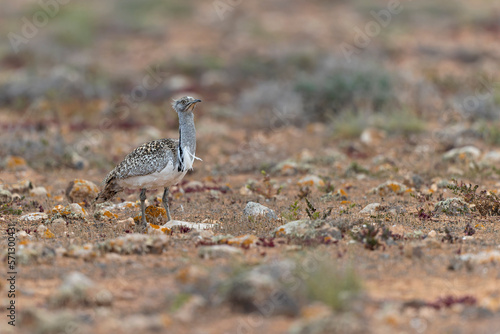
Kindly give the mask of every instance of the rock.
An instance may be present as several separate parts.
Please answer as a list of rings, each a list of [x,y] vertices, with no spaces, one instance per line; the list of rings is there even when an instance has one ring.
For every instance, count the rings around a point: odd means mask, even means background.
[[[37,227],[37,233],[41,238],[46,239],[51,239],[55,237],[55,236],[45,225],[41,224]]]
[[[66,195],[71,203],[79,203],[83,202],[90,203],[94,200],[99,192],[99,189],[93,182],[81,179],[76,179],[68,183],[66,191]]]
[[[182,221],[174,220],[172,220],[161,226],[172,230],[181,228],[200,231],[207,230],[211,229],[216,225],[212,223],[194,223]]]
[[[67,223],[64,219],[60,218],[56,218],[58,219],[54,219],[50,225],[51,230],[57,235],[60,235],[67,231]]]
[[[46,333],[68,333],[68,329],[72,331],[76,328],[82,328],[78,315],[71,311],[67,310],[58,311],[54,310],[47,311],[40,307],[34,308],[29,308],[27,307],[20,312],[19,317],[19,326],[25,331],[29,333],[35,333],[39,334]],[[9,334],[9,331],[5,332]]]
[[[499,263],[500,261],[500,251],[498,250],[491,250],[489,251],[483,251],[475,254],[471,253],[467,253],[459,256],[458,258],[462,261],[478,264]]]
[[[13,198],[12,199],[12,195],[10,191],[3,189],[1,190],[0,191],[0,204],[6,204],[11,202]]]
[[[167,214],[165,208],[161,207],[157,207],[153,205],[151,205],[146,207],[145,211],[146,219],[147,223],[155,225],[160,225],[167,221]]]
[[[35,187],[29,191],[29,195],[32,197],[47,197],[48,193],[46,189],[43,187]]]
[[[445,200],[439,202],[435,205],[434,212],[440,213],[444,213],[447,215],[454,215],[452,216],[459,215],[469,212],[469,205],[460,198],[454,197],[456,198],[449,198]]]
[[[331,221],[319,220],[299,220],[297,221],[293,221],[276,228],[271,235],[275,237],[286,236],[299,237],[297,238],[308,239],[321,238],[323,242],[328,243],[326,242],[342,239],[342,233]]]
[[[490,151],[486,153],[481,160],[480,165],[488,167],[494,166],[498,166],[500,163],[500,151]]]
[[[431,238],[436,238],[437,234],[438,233],[434,230],[432,230],[428,233],[428,237]]]
[[[378,213],[380,205],[381,207],[380,203],[371,203],[364,207],[359,213],[362,214],[376,215]]]
[[[27,180],[23,180],[16,183],[10,187],[10,191],[14,193],[23,193],[27,192],[34,187],[31,181]]]
[[[295,266],[292,261],[282,261],[266,265],[262,265],[241,274],[232,279],[228,284],[229,286],[225,299],[230,305],[236,309],[247,313],[254,312],[262,312],[265,308],[265,317],[278,315],[295,316],[299,313],[299,306],[295,296],[290,294],[284,283],[293,273]],[[292,291],[298,295],[299,291]]]
[[[298,183],[299,186],[310,186],[323,187],[325,186],[325,182],[322,179],[315,175],[306,175],[299,180]]]
[[[25,159],[21,157],[17,156],[9,156],[5,159],[4,163],[6,168],[11,171],[26,170],[27,168],[27,164]]]
[[[252,194],[252,191],[246,186],[244,186],[239,189],[239,194],[243,196],[248,196]]]
[[[70,212],[65,216],[72,216],[76,218],[81,218],[85,216],[86,214],[85,210],[78,204],[76,203],[72,203],[65,207],[65,211]]]
[[[390,194],[390,193],[401,194],[405,193],[409,189],[404,185],[398,182],[394,181],[388,181],[376,187],[371,189],[369,193],[375,194],[379,194],[377,195],[384,196]]]
[[[226,240],[224,240],[220,243],[227,243],[228,245],[235,246],[239,246],[243,248],[250,248],[251,246],[255,246],[259,239],[256,235],[247,234],[245,235],[229,238]]]
[[[241,249],[237,248],[227,245],[215,245],[213,246],[205,246],[199,247],[198,252],[199,257],[204,259],[227,258],[231,258],[235,256],[239,256],[243,255],[243,251]]]
[[[107,306],[112,305],[113,297],[109,290],[98,288],[95,283],[86,276],[79,272],[72,272],[63,278],[63,282],[56,293],[51,300],[52,303],[57,306],[73,306],[84,305]]]
[[[45,213],[40,212],[36,212],[34,213],[30,213],[23,215],[20,218],[19,216],[19,220],[24,221],[31,221],[31,222],[48,219],[48,215]]]
[[[465,147],[451,149],[443,155],[443,160],[448,161],[458,161],[467,159],[468,160],[474,160],[478,159],[481,154],[481,151],[477,148],[473,146],[463,146]]]
[[[131,217],[128,218],[124,220],[121,220],[117,221],[114,228],[118,230],[133,231],[135,227],[135,222],[133,218]]]
[[[386,135],[385,131],[380,130],[373,128],[367,128],[361,133],[360,137],[360,141],[364,144],[368,146],[373,146],[378,145],[385,139]]]
[[[95,244],[96,250],[102,253],[109,253],[111,252],[121,254],[160,254],[167,248],[170,238],[166,235],[150,235],[135,233],[131,234],[127,234],[114,239],[111,239]]]
[[[415,243],[405,244],[403,250],[404,256],[408,258],[421,258],[423,255],[423,246],[422,244],[417,242],[418,243]]]
[[[251,217],[264,216],[269,219],[277,219],[277,217],[274,211],[258,203],[252,202],[248,202],[246,206],[243,211],[243,214],[247,217]]]

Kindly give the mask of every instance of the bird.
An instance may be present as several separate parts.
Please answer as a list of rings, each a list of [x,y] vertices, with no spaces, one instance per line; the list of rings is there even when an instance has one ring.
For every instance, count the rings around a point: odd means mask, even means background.
[[[179,116],[179,139],[170,138],[154,140],[143,144],[133,150],[112,170],[107,174],[102,183],[102,188],[93,203],[100,203],[111,200],[115,195],[126,189],[140,190],[141,212],[142,216],[141,220],[142,230],[146,228],[147,224],[145,216],[145,210],[146,190],[164,187],[162,202],[167,214],[168,221],[172,221],[168,201],[169,188],[179,183],[193,166],[194,160],[202,160],[195,156],[196,146],[196,133],[193,112],[196,106],[201,100],[189,96],[185,96],[172,102],[172,106]]]

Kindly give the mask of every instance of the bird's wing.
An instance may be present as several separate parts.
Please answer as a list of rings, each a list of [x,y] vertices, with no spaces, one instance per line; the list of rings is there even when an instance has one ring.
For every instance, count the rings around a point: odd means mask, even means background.
[[[169,162],[172,162],[173,166],[175,166],[177,161],[177,153],[178,140],[170,139],[159,139],[143,144],[135,149],[125,157],[123,161],[118,164],[107,176],[103,183],[106,184],[115,179],[122,179],[130,177],[148,175],[155,172],[158,172],[165,168]]]

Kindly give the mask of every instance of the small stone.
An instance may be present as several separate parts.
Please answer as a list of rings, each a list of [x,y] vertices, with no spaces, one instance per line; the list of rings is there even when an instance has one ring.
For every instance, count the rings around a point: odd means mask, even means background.
[[[88,167],[89,166],[89,162],[84,158],[79,155],[79,154],[75,152],[71,152],[70,155],[70,162],[72,167],[77,170],[82,170]]]
[[[481,165],[486,166],[498,166],[500,162],[500,151],[490,151],[486,153],[481,160]]]
[[[23,170],[27,169],[27,164],[25,159],[21,157],[17,156],[8,156],[5,161],[5,165],[8,170],[14,171]]]
[[[434,230],[432,230],[428,233],[428,237],[431,238],[436,238],[437,234],[438,233]]]
[[[29,191],[29,195],[32,197],[47,197],[48,192],[47,191],[44,187],[35,187]]]
[[[379,210],[378,210],[381,204],[379,203],[371,203],[364,207],[359,213],[362,214],[376,215],[377,214]]]
[[[31,181],[27,180],[23,180],[16,183],[10,187],[10,190],[15,193],[23,193],[27,192],[31,189],[33,189],[33,185]]]
[[[243,196],[248,196],[252,194],[252,191],[246,186],[244,186],[239,189],[239,194]]]
[[[237,248],[227,245],[216,245],[212,246],[203,246],[198,249],[198,256],[204,259],[227,258],[231,258],[237,256],[243,255],[243,251],[241,249]]]
[[[360,137],[360,141],[364,144],[368,146],[373,146],[378,145],[385,139],[386,135],[385,131],[380,130],[373,128],[367,128],[361,133]]]
[[[370,190],[370,193],[375,194],[379,194],[377,195],[384,196],[390,194],[390,193],[401,194],[405,193],[408,190],[406,186],[398,182],[394,181],[388,181]]]
[[[119,230],[125,230],[133,231],[135,227],[135,222],[133,218],[131,217],[128,218],[124,220],[122,220],[116,221],[115,228]]]
[[[82,179],[76,179],[68,183],[66,191],[66,195],[71,203],[79,203],[83,202],[90,203],[94,200],[99,192],[99,189],[93,182]]]
[[[48,219],[48,215],[45,213],[40,212],[36,212],[34,213],[30,213],[23,215],[19,218],[22,221],[31,221],[31,222]]]
[[[277,219],[277,217],[274,211],[258,203],[252,202],[248,202],[246,206],[243,211],[243,214],[247,217],[249,217],[264,216],[270,219]]]
[[[61,218],[56,218],[58,219],[53,220],[51,224],[50,225],[52,231],[58,235],[60,235],[66,231],[67,231],[67,224],[65,220]]]
[[[443,156],[443,160],[448,161],[458,161],[462,160],[463,161],[467,159],[468,160],[474,160],[478,159],[481,154],[481,151],[477,148],[473,146],[463,146],[465,147],[455,148],[450,150],[446,152]]]
[[[52,302],[53,303],[60,306],[69,305],[67,304],[73,305],[86,304],[90,299],[89,292],[95,285],[91,279],[79,272],[72,272],[64,277],[61,285],[56,293],[53,297]]]
[[[298,183],[299,186],[310,186],[323,187],[325,186],[325,182],[319,177],[315,175],[306,175],[299,180]]]
[[[1,190],[0,191],[0,204],[6,204],[11,202],[13,198],[12,199],[12,195],[10,191],[3,189]]]
[[[72,215],[76,217],[81,217],[85,216],[86,213],[84,209],[77,203],[72,203],[65,207],[65,211],[69,211],[69,215]]]
[[[171,220],[165,224],[160,227],[171,229],[180,228],[191,229],[199,231],[208,230],[214,227],[216,225],[212,223],[196,223],[181,221],[175,220]]]

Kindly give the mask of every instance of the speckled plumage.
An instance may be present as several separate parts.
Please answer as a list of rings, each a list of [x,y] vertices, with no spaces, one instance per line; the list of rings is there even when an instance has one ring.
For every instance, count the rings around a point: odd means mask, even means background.
[[[192,166],[195,158],[196,142],[196,135],[193,112],[195,106],[200,100],[188,96],[174,101],[173,106],[179,117],[179,139],[161,139],[152,141],[139,146],[126,156],[106,177],[103,182],[103,188],[96,199],[97,203],[110,200],[118,193],[127,189],[141,189],[141,210],[143,214],[142,219],[143,225],[147,224],[144,217],[144,202],[146,198],[146,190],[164,187],[164,204],[169,220],[170,216],[167,196],[169,187],[178,183]]]

